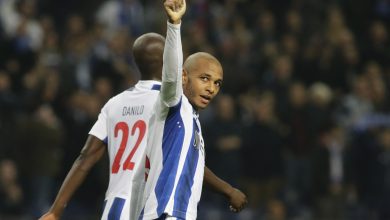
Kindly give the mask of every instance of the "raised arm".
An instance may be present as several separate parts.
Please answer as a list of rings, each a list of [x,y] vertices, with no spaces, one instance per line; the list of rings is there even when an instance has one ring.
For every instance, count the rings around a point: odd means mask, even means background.
[[[246,205],[248,201],[246,195],[236,188],[235,188],[215,175],[209,168],[205,166],[204,173],[204,184],[216,192],[223,195],[228,198],[230,205],[230,210],[234,212],[240,212]]]
[[[182,74],[183,56],[181,40],[180,29],[181,23],[181,19],[184,14],[186,10],[186,4],[185,0],[165,0],[164,3],[165,10],[168,17],[167,28],[167,33],[164,51],[163,60],[163,69],[162,82],[161,93],[160,93],[162,102],[168,107],[175,106],[180,100],[182,93]]]
[[[97,138],[91,135],[89,135],[85,145],[81,152],[79,156],[74,163],[71,169],[67,175],[61,187],[53,204],[48,212],[39,219],[42,220],[55,220],[60,219],[63,212],[67,204],[75,192],[83,182],[92,167],[100,160],[104,153],[106,148],[104,142]]]

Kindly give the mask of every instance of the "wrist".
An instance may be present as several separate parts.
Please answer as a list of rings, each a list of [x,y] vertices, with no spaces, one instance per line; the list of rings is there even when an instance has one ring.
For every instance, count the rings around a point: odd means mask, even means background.
[[[168,28],[180,30],[181,24],[181,22],[177,23],[178,24],[172,23],[168,20],[167,22]]]
[[[230,198],[235,189],[231,185],[227,185],[225,188],[224,192],[226,193],[224,193],[226,197]]]
[[[168,19],[168,21],[170,24],[174,24],[175,25],[181,24],[181,19],[177,20]]]
[[[66,206],[66,204],[63,204],[59,206],[58,205],[54,205],[54,206],[50,208],[49,213],[55,217],[57,218],[55,219],[59,219],[63,212]]]
[[[51,210],[48,212],[57,219],[60,219],[58,218],[62,215],[59,213],[62,213],[57,211]]]

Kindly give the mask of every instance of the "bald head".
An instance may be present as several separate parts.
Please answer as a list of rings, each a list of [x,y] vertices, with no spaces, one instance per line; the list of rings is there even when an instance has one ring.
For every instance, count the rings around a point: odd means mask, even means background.
[[[164,49],[165,39],[162,35],[155,33],[149,33],[142,35],[136,39],[133,45],[133,54],[137,65],[141,73],[141,80],[153,80],[151,79],[161,80],[162,69],[163,63],[163,53]]]
[[[223,69],[219,61],[213,56],[207,53],[201,52],[192,55],[187,58],[184,64],[183,69],[182,81],[183,83],[183,90],[184,94],[195,109],[204,109],[215,96],[219,91],[222,84],[223,78]]]
[[[199,67],[199,63],[202,61],[205,61],[216,64],[216,65],[221,66],[220,62],[212,55],[208,53],[204,52],[198,52],[191,55],[185,60],[184,65],[184,69],[190,72],[194,69],[198,67]]]

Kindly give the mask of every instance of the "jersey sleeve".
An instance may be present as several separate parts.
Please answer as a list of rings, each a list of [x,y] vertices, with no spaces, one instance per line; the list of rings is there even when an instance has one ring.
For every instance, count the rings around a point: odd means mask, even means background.
[[[171,107],[177,105],[180,101],[183,93],[182,84],[182,76],[183,56],[181,39],[180,28],[181,24],[172,24],[167,21],[167,33],[164,50],[163,59],[163,64],[162,85],[160,95],[161,100],[163,105],[167,107]]]
[[[108,108],[108,104],[106,104],[102,109],[99,115],[97,120],[91,129],[89,133],[89,134],[94,136],[103,141],[107,138],[107,122]]]

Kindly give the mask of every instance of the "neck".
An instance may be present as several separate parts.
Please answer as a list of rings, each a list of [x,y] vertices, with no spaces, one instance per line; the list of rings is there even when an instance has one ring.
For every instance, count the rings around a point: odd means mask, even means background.
[[[191,106],[192,105],[194,112],[198,113],[199,112],[199,108],[198,107],[197,108],[195,104],[194,106],[194,104],[190,102]]]

